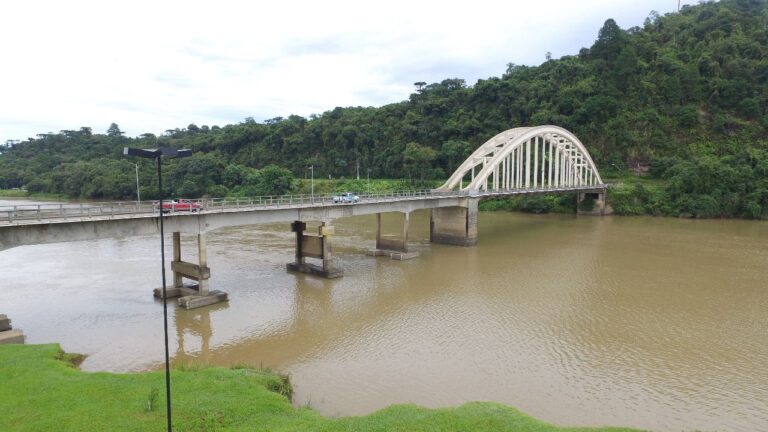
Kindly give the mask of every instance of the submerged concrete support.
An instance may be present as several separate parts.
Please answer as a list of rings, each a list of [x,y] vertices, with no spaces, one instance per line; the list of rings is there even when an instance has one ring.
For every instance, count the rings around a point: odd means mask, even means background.
[[[11,322],[11,321],[6,315],[2,314],[0,314],[0,332],[2,332],[7,331],[12,329]]]
[[[330,225],[330,222],[322,222],[317,235],[305,235],[306,223],[301,221],[294,221],[291,225],[291,230],[296,233],[296,246],[295,261],[287,264],[287,271],[299,272],[327,278],[337,278],[343,276],[343,270],[335,267],[332,252],[332,246],[331,237],[334,233],[334,227]],[[320,259],[323,265],[320,266],[306,262],[306,257]]]
[[[607,191],[601,192],[578,192],[577,209],[577,214],[582,215],[592,215],[601,216],[608,215],[613,213],[611,206],[607,204],[606,200],[607,196]]]
[[[11,320],[5,314],[0,314],[0,344],[23,344],[25,341],[25,337],[20,329],[13,329],[11,325]]]
[[[401,260],[413,259],[419,255],[418,251],[409,250],[408,243],[409,221],[410,212],[403,212],[403,223],[402,234],[400,238],[393,238],[391,237],[385,238],[382,234],[381,212],[376,214],[377,223],[376,240],[375,249],[370,250],[366,253],[371,256],[388,256],[392,259]]]
[[[477,244],[477,232],[478,202],[478,198],[469,198],[462,200],[461,206],[438,208],[431,209],[430,220],[430,242],[434,243],[465,246],[472,246]]]
[[[228,301],[227,293],[220,291],[213,291],[209,290],[210,269],[207,265],[207,244],[205,234],[201,232],[197,235],[198,259],[198,264],[182,261],[180,232],[173,232],[173,259],[171,266],[173,273],[173,286],[166,289],[166,298],[173,298],[178,297],[178,305],[187,309],[191,309],[221,302]],[[162,298],[162,288],[155,288],[154,293],[155,297]],[[183,284],[184,278],[196,281],[197,283]]]

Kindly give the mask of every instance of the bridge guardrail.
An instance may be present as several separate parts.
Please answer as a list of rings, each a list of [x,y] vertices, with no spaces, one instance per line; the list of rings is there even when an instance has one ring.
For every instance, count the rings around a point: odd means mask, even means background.
[[[144,216],[151,217],[157,215],[159,211],[158,201],[145,201],[139,202],[119,201],[117,202],[60,203],[0,206],[0,224],[12,224],[20,222],[68,221],[72,219],[116,218],[128,216]],[[337,194],[304,194],[300,195],[266,196],[231,198],[210,198],[191,201],[202,205],[201,212],[206,213],[288,207],[312,207],[353,205],[348,203],[333,203],[333,197]],[[369,193],[360,194],[360,203],[396,201],[432,197],[436,198],[447,197],[478,197],[503,196],[536,192],[563,192],[588,189],[597,189],[605,186],[598,185],[587,188],[583,186],[544,188],[511,189],[502,191],[455,191],[423,190]],[[189,214],[191,211],[170,209],[167,213],[176,214]]]
[[[0,222],[13,223],[17,221],[23,221],[60,219],[65,220],[77,218],[112,217],[131,215],[156,215],[159,211],[159,200],[136,202],[125,201],[109,202],[67,203],[33,204],[27,204],[8,206],[0,206]],[[306,194],[302,195],[292,195],[199,199],[190,201],[202,205],[201,211],[206,212],[246,209],[270,208],[275,207],[303,205],[321,206],[326,205],[344,205],[332,202],[334,194]],[[360,195],[361,202],[372,200],[394,200],[412,197],[437,196],[441,194],[428,190],[417,190],[364,194]],[[180,210],[172,207],[165,213],[189,213],[189,210]],[[165,203],[172,200],[164,200]]]

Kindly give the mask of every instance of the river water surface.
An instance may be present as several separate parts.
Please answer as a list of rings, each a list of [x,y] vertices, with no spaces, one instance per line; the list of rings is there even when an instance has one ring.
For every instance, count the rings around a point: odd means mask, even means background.
[[[308,405],[328,416],[365,414],[395,403],[414,403],[429,407],[456,406],[468,401],[494,401],[508,404],[538,418],[561,425],[620,425],[664,431],[693,430],[768,431],[768,226],[765,222],[606,217],[480,213],[478,247],[431,245],[428,241],[428,213],[418,212],[411,217],[411,240],[421,256],[402,262],[363,255],[374,243],[375,217],[357,217],[335,221],[334,249],[346,276],[332,281],[285,273],[285,264],[293,259],[293,238],[287,223],[223,229],[209,234],[209,265],[212,270],[211,287],[229,292],[230,303],[191,311],[170,308],[172,358],[175,363],[269,366],[290,374],[296,390],[295,405]],[[0,252],[0,312],[9,315],[31,343],[60,342],[65,350],[89,355],[81,368],[87,371],[137,371],[159,368],[163,359],[162,304],[152,298],[151,289],[160,285],[158,237],[129,238],[19,247]],[[194,261],[193,237],[182,237],[183,258]],[[397,218],[385,217],[386,233],[397,233]]]

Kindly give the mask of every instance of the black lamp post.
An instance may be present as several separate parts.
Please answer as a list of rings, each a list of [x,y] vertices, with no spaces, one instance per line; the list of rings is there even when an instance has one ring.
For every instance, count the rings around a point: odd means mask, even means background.
[[[311,202],[314,203],[314,164],[307,168],[311,171]]]
[[[164,330],[165,364],[166,397],[167,417],[167,431],[172,432],[171,398],[168,332],[167,304],[165,267],[164,244],[163,203],[162,175],[161,172],[162,158],[178,158],[192,156],[192,151],[187,149],[175,149],[167,147],[163,147],[156,149],[141,149],[125,147],[123,154],[126,156],[132,156],[156,159],[157,163],[159,206],[160,229],[161,251],[162,287]]]

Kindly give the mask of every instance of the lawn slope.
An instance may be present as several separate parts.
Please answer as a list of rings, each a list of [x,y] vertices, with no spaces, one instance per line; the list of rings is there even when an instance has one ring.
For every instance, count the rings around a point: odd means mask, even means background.
[[[206,368],[197,370],[172,372],[173,388],[174,429],[181,431],[549,431],[621,431],[630,429],[608,428],[588,429],[560,428],[536,420],[512,408],[497,403],[470,403],[456,408],[426,409],[411,405],[392,406],[367,416],[332,419],[323,417],[311,409],[293,407],[289,401],[290,383],[278,374],[246,368]],[[0,431],[160,431],[165,429],[164,372],[151,372],[124,374],[82,372],[75,367],[78,357],[64,353],[57,344],[42,345],[0,345],[0,406],[4,407],[0,420]]]

